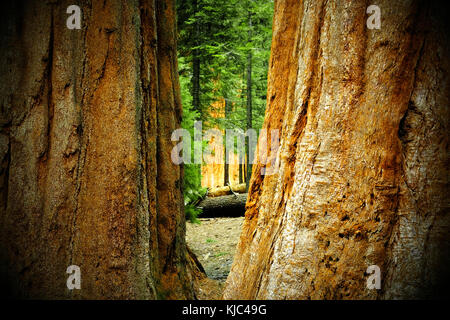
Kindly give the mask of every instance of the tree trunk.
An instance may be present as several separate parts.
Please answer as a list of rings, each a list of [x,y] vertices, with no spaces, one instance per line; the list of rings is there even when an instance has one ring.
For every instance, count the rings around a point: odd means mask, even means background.
[[[201,62],[200,58],[199,49],[195,48],[192,52],[192,83],[192,101],[194,109],[199,113],[200,119],[202,118],[202,112],[200,104],[200,66]],[[200,35],[200,26],[197,15],[199,11],[198,6],[198,0],[193,0],[193,2],[195,21],[194,25],[195,31],[195,37],[194,41],[196,48],[200,45],[199,41]]]
[[[247,198],[247,194],[227,195],[215,197],[208,197],[199,203],[198,207],[203,208],[201,215],[202,218],[215,217],[239,217],[244,215],[245,211],[245,206]]]
[[[450,70],[449,31],[444,12],[438,4],[415,1],[377,1],[381,11],[381,29],[366,28],[366,1],[315,1],[277,0],[275,4],[272,51],[268,84],[268,104],[264,127],[281,131],[280,149],[276,155],[278,173],[262,177],[259,163],[254,166],[243,230],[224,294],[226,299],[366,299],[448,297],[450,222],[448,194],[449,160],[449,101],[450,91],[448,76]],[[381,269],[381,289],[368,289],[366,269],[375,264]]]
[[[80,5],[83,17],[81,30],[69,30],[66,26],[66,12],[69,2],[17,1],[2,9],[2,42],[1,51],[2,63],[0,143],[1,179],[1,246],[2,290],[20,297],[35,298],[122,298],[193,298],[192,279],[184,237],[185,231],[181,186],[182,170],[170,161],[170,133],[180,125],[181,107],[177,74],[174,2],[169,0],[133,2],[92,0]],[[68,290],[66,268],[75,264],[81,269],[81,289]]]
[[[243,179],[243,160],[241,156],[239,154],[239,184],[242,184],[244,180]]]
[[[247,192],[245,184],[238,184],[236,185],[226,186],[222,187],[212,188],[208,190],[207,195],[209,197],[215,197],[232,194],[235,193],[245,193]]]
[[[246,114],[247,122],[246,127],[247,131],[252,128],[252,53],[250,48],[247,58],[247,107]],[[251,149],[250,142],[250,138],[248,135],[246,138],[247,169],[246,176],[246,180],[247,190],[249,187],[250,179],[252,171],[251,155],[253,154]],[[252,34],[251,30],[252,26],[251,13],[249,10],[248,17],[248,28],[249,26],[248,35],[248,42],[251,43],[252,39]]]
[[[226,139],[224,139],[224,145],[223,143],[224,149],[224,186],[227,186],[229,183],[230,185],[229,176],[229,150],[227,150],[226,145]],[[225,97],[225,107],[224,105],[225,120],[229,118],[230,110],[230,105],[227,99]]]

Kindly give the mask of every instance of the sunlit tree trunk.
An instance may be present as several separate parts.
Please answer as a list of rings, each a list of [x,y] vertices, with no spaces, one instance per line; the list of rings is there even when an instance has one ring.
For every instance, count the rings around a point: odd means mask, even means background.
[[[264,126],[268,129],[280,129],[281,145],[276,156],[278,173],[270,176],[261,176],[261,164],[254,165],[243,230],[224,294],[224,298],[251,299],[352,299],[448,297],[450,219],[448,194],[449,160],[449,78],[450,64],[448,19],[437,2],[401,1],[377,1],[381,14],[381,29],[367,29],[367,1],[319,1],[277,0],[275,4],[273,39],[268,85],[268,104]],[[381,289],[368,289],[366,269],[375,264],[381,269]]]
[[[93,1],[81,1],[82,29],[69,30],[66,26],[66,9],[73,2],[17,1],[2,6],[1,73],[0,173],[1,207],[0,219],[2,291],[19,297],[46,298],[193,298],[192,278],[185,243],[181,169],[170,161],[171,144],[170,133],[180,125],[181,107],[177,74],[174,3],[170,0],[144,1]],[[81,269],[81,289],[70,291],[66,285],[66,268],[75,264]]]

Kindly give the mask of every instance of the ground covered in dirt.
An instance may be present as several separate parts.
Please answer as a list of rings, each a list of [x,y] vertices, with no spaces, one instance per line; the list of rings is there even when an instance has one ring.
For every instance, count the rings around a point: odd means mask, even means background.
[[[187,244],[196,255],[204,268],[208,277],[217,281],[223,286],[230,270],[236,248],[242,228],[244,217],[239,217],[235,218],[204,218],[200,219],[200,224],[186,222],[186,236]]]

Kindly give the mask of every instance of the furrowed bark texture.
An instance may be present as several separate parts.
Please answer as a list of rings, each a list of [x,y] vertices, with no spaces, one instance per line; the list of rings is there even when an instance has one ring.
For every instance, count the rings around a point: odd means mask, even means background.
[[[450,232],[448,188],[449,164],[448,151],[449,107],[449,32],[442,9],[437,3],[429,4],[416,1],[377,1],[381,11],[381,30],[366,28],[368,1],[316,1],[280,0],[275,2],[272,52],[268,84],[268,105],[264,127],[268,129],[279,129],[281,133],[280,147],[275,156],[279,171],[273,175],[261,176],[261,163],[254,167],[243,230],[224,294],[226,299],[343,299],[422,298],[447,296]],[[369,265],[378,265],[382,272],[380,290],[369,290],[366,286],[368,275],[364,273]]]
[[[181,107],[177,77],[174,4],[172,0],[144,1],[93,1],[78,2],[82,12],[82,30],[69,30],[66,25],[68,1],[17,1],[4,7],[2,11],[1,120],[0,126],[1,260],[3,280],[15,296],[37,298],[193,298],[193,290],[184,237],[185,228],[181,187],[182,171],[170,161],[171,133],[180,123]],[[81,290],[68,291],[66,267],[77,264],[81,269]]]

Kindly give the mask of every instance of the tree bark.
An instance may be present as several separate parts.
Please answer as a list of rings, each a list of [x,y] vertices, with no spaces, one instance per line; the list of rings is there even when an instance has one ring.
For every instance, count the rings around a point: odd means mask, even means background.
[[[448,145],[450,88],[447,80],[450,69],[449,31],[445,15],[437,2],[425,3],[418,1],[377,1],[381,11],[381,29],[367,29],[367,1],[317,1],[277,0],[275,4],[272,50],[268,84],[268,103],[264,128],[281,130],[281,142],[276,157],[278,172],[273,175],[261,176],[261,163],[254,166],[243,230],[224,294],[225,299],[361,299],[448,297],[450,215],[448,198],[449,150]],[[373,264],[381,268],[381,290],[368,290],[366,269]]]
[[[0,182],[1,186],[1,245],[2,291],[7,284],[12,295],[29,298],[72,298],[119,299],[193,298],[192,273],[187,261],[192,261],[186,250],[182,190],[182,169],[171,162],[170,153],[173,146],[169,134],[180,125],[181,107],[177,74],[174,3],[170,0],[144,1],[94,1],[82,1],[82,30],[69,30],[66,25],[68,1],[18,1],[3,6],[1,58],[8,63],[1,65]],[[81,290],[68,290],[66,268],[75,264],[81,268]]]

